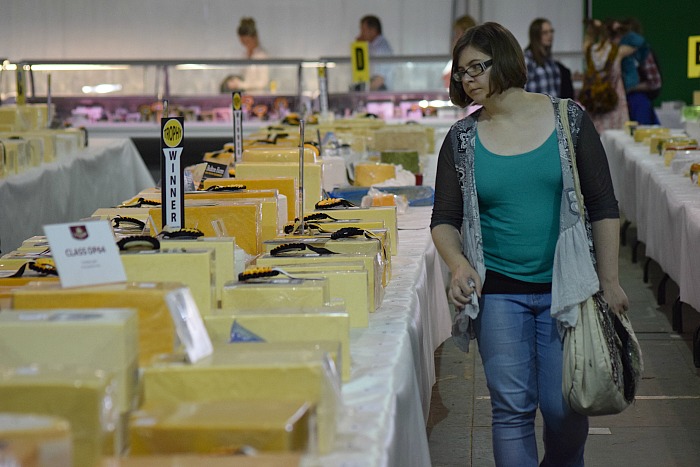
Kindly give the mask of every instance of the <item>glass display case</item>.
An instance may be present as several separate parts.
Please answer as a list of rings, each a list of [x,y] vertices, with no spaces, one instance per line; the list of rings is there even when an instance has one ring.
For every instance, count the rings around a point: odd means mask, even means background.
[[[376,92],[357,91],[363,87],[353,82],[350,57],[323,57],[316,60],[301,59],[227,60],[204,59],[158,60],[23,60],[12,63],[4,60],[0,84],[0,99],[10,103],[16,98],[14,69],[24,72],[28,102],[46,102],[48,98],[55,107],[54,125],[102,122],[121,123],[155,121],[159,117],[163,100],[167,98],[170,114],[180,114],[190,121],[231,121],[231,95],[224,85],[228,77],[243,74],[249,67],[264,67],[269,78],[264,88],[244,93],[244,106],[249,118],[266,121],[282,118],[288,112],[315,112],[320,110],[319,67],[326,67],[329,111],[339,116],[348,115],[359,111],[381,113],[385,117],[406,117],[410,111],[419,112],[440,101],[442,106],[449,99],[441,77],[449,56],[384,56],[372,59],[372,63],[390,69],[391,90]]]

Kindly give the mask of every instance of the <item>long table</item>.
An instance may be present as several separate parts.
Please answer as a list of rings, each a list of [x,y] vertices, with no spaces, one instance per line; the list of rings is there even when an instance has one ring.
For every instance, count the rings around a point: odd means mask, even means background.
[[[451,320],[445,289],[448,272],[432,242],[429,226],[432,207],[410,207],[407,213],[398,215],[399,251],[392,259],[392,278],[386,289],[383,304],[371,315],[368,328],[351,329],[351,378],[342,385],[342,406],[338,420],[336,448],[330,453],[313,460],[314,465],[352,467],[431,466],[426,428],[432,388],[435,381],[434,350],[450,336]],[[54,222],[68,222],[91,214],[96,208],[113,205],[154,184],[142,160],[129,139],[92,139],[90,148],[68,160],[38,168],[0,182],[0,234],[3,250],[15,249],[25,238],[42,233],[41,225]],[[433,158],[426,170],[427,182],[434,181],[435,162]]]
[[[96,209],[117,204],[146,188],[154,185],[154,181],[133,143],[127,138],[112,139],[92,138],[88,147],[60,160],[29,169],[19,174],[0,179],[0,249],[4,252],[9,252],[19,247],[24,240],[34,235],[43,235],[43,225],[64,222],[72,222],[91,215]]]
[[[700,249],[700,187],[691,183],[689,178],[674,173],[665,165],[662,157],[650,154],[648,145],[637,143],[622,130],[606,130],[601,137],[607,153],[614,187],[621,209],[628,220],[636,224],[638,239],[646,245],[646,256],[657,262],[673,281],[679,285],[681,301],[700,311],[700,264],[697,260],[697,253]]]
[[[352,329],[350,347],[352,363],[351,379],[342,385],[343,408],[338,427],[338,438],[335,452],[317,459],[320,465],[344,467],[405,466],[427,467],[431,465],[426,430],[432,387],[435,381],[434,350],[450,336],[451,320],[445,290],[447,271],[432,242],[429,230],[431,207],[411,207],[407,213],[399,216],[399,254],[392,259],[392,278],[387,288],[382,306],[370,316],[369,327],[361,329]]]

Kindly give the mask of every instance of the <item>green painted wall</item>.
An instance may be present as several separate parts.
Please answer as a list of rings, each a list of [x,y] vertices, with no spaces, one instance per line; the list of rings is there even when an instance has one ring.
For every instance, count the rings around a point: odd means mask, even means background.
[[[635,17],[643,24],[643,34],[652,46],[662,67],[663,83],[662,93],[656,102],[676,100],[691,104],[693,91],[700,90],[700,78],[687,78],[688,36],[700,35],[700,0],[676,0],[656,1],[634,0],[592,0],[593,17],[597,19]]]

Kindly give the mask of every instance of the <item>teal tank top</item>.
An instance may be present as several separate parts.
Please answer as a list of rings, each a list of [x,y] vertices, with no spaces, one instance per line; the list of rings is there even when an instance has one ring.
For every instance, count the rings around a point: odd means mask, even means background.
[[[518,280],[535,283],[551,283],[554,254],[559,233],[559,218],[561,195],[563,187],[557,137],[555,130],[540,147],[522,154],[507,156],[495,154],[487,150],[480,141],[477,130],[475,153],[475,179],[478,196],[485,262],[486,268]]]

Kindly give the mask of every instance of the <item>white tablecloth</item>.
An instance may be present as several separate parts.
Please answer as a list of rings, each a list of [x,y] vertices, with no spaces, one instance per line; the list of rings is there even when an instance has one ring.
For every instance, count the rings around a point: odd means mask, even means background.
[[[129,139],[90,139],[89,147],[61,160],[30,169],[17,175],[0,180],[0,249],[4,252],[12,251],[21,245],[22,241],[34,235],[43,235],[43,225],[54,223],[71,222],[89,216],[98,208],[115,205],[131,197],[143,189],[154,185],[154,181],[134,145]]]
[[[320,465],[351,467],[392,466],[430,466],[426,427],[432,388],[435,381],[434,350],[450,336],[451,321],[445,291],[446,269],[431,240],[428,226],[432,207],[415,207],[399,217],[399,253],[392,261],[393,276],[387,288],[382,306],[370,316],[369,328],[351,330],[351,345],[352,371],[351,380],[344,383],[342,389],[344,408],[339,424],[338,447],[333,453],[320,458]]]
[[[603,133],[602,140],[607,153],[616,194],[625,217],[637,225],[637,238],[646,245],[646,255],[658,263],[662,268],[680,287],[680,299],[700,312],[700,261],[696,260],[700,245],[700,187],[692,184],[688,178],[671,172],[670,168],[665,166],[663,158],[649,153],[648,145],[637,143],[621,130],[608,130]]]

